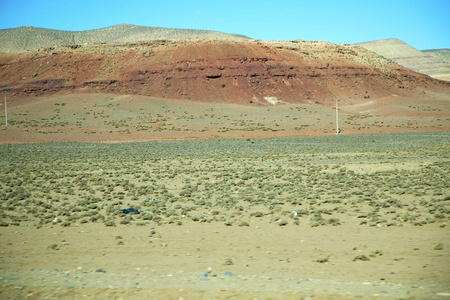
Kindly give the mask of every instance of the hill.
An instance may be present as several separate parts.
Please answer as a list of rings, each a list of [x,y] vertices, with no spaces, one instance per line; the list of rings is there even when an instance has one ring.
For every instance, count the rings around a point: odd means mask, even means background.
[[[180,40],[193,38],[238,40],[243,39],[250,39],[248,36],[205,30],[178,29],[155,27],[139,26],[128,24],[121,24],[100,29],[81,31],[69,31],[57,30],[27,26],[16,28],[0,30],[0,51],[12,51],[44,49],[59,46],[68,46],[105,43],[134,43],[159,40]],[[449,49],[444,49],[420,51],[397,39],[388,39],[355,44],[390,59],[407,68],[443,80],[450,80]]]
[[[429,50],[424,50],[421,52],[428,54],[429,54],[445,62],[450,64],[450,49],[433,49]]]
[[[402,67],[378,55],[353,45],[340,45],[323,42],[294,41],[290,42],[266,42],[250,40],[178,40],[115,44],[77,45],[65,47],[58,47],[42,50],[0,53],[0,88],[10,90],[11,97],[19,97],[27,95],[46,95],[64,92],[88,92],[151,96],[200,101],[260,105],[279,102],[333,104],[336,94],[349,103],[365,101],[393,95],[409,96],[431,91],[448,91],[450,83],[440,82]]]
[[[191,39],[141,42],[59,46],[45,49],[0,53],[0,91],[8,90],[8,126],[0,126],[0,143],[63,141],[122,141],[232,137],[277,137],[281,136],[331,134],[336,133],[335,116],[335,95],[339,96],[341,128],[344,133],[378,133],[391,132],[448,131],[450,127],[448,110],[450,84],[410,70],[359,46],[303,41],[281,42],[267,42],[251,40],[228,40]]]
[[[217,39],[249,39],[246,36],[229,34],[215,31],[205,30],[178,29],[155,27],[139,26],[128,24],[122,24],[99,29],[83,31],[68,31],[56,30],[27,26],[10,29],[0,30],[0,51],[7,51],[30,50],[42,48],[46,48],[63,45],[71,45],[91,43],[132,42],[169,39],[202,38]]]
[[[385,40],[380,40],[361,43],[356,44],[370,51],[372,51],[389,59],[396,62],[401,65],[417,72],[423,73],[438,79],[446,80],[450,80],[450,72],[449,51],[448,49],[436,50],[429,50],[421,51],[414,48],[400,40],[396,39],[387,39]]]

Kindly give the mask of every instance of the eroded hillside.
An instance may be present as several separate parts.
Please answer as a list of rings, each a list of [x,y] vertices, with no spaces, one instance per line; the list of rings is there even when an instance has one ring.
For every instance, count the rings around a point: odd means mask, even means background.
[[[414,48],[400,40],[396,39],[388,39],[386,40],[380,40],[356,44],[370,51],[372,51],[389,59],[405,67],[420,73],[425,74],[437,79],[450,81],[450,64],[448,61],[448,49],[430,50],[421,51]]]
[[[10,97],[37,96],[59,93],[89,92],[153,96],[200,101],[260,105],[268,105],[285,102],[298,103],[318,103],[328,105],[334,103],[334,95],[339,95],[344,103],[352,104],[394,95],[403,96],[437,93],[449,93],[450,84],[414,72],[362,48],[351,45],[340,45],[323,42],[311,42],[303,41],[281,42],[205,40],[177,40],[127,44],[101,44],[78,46],[58,47],[35,51],[0,53],[0,89],[10,91]]]

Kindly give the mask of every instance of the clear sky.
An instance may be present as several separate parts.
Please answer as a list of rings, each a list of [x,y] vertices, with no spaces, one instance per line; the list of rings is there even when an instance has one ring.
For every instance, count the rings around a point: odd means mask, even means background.
[[[245,35],[255,39],[268,40],[292,40],[296,39],[328,41],[335,43],[355,43],[382,39],[397,38],[420,50],[446,48],[450,48],[450,0],[269,0],[128,0],[4,0],[0,0],[0,29],[13,28],[27,25],[53,29],[77,31],[101,28],[124,23],[145,26],[193,29],[205,29]]]

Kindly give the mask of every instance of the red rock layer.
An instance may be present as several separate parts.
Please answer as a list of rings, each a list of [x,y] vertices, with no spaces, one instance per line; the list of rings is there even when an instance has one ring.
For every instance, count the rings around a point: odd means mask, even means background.
[[[402,67],[380,56],[356,46],[304,41],[281,42],[194,40],[181,41],[160,41],[147,43],[114,45],[106,44],[64,47],[0,54],[0,89],[9,90],[12,97],[73,92],[92,92],[122,94],[134,94],[200,101],[260,105],[269,105],[265,97],[275,97],[282,102],[312,102],[330,105],[334,103],[334,95],[339,95],[344,102],[351,103],[393,95],[408,96],[424,93],[450,91],[450,83],[436,80]]]

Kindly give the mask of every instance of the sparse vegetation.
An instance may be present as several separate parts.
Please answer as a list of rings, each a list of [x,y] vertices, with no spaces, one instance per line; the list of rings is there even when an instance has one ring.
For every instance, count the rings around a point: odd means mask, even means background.
[[[29,26],[24,28],[9,29],[18,33],[7,35],[8,40],[0,49],[2,51],[9,51],[26,50],[44,48],[48,50],[53,50],[55,46],[61,46],[72,50],[84,47],[80,44],[93,43],[113,43],[123,39],[124,35],[131,41],[139,40],[143,42],[126,43],[128,47],[138,44],[145,45],[151,45],[154,43],[162,44],[170,42],[167,40],[161,40],[162,35],[167,39],[183,39],[197,37],[197,38],[224,39],[249,39],[246,36],[229,34],[215,31],[205,30],[177,29],[139,26],[128,24],[121,24],[106,28],[83,31],[67,31],[37,28]],[[151,55],[152,51],[148,50],[142,54],[146,57]],[[79,44],[73,44],[73,40],[77,40]],[[45,37],[39,39],[33,38],[36,36]]]
[[[176,141],[115,144],[62,143],[54,144],[22,144],[0,145],[0,155],[9,159],[0,162],[0,212],[1,226],[28,224],[39,226],[60,226],[67,227],[90,222],[100,222],[107,226],[158,224],[181,225],[184,217],[197,222],[221,222],[228,226],[250,227],[252,220],[266,220],[280,226],[339,226],[344,218],[352,216],[356,224],[371,226],[388,226],[445,224],[449,216],[449,184],[444,179],[449,170],[448,133],[432,134],[406,134],[266,139],[251,139]],[[130,206],[134,213],[123,213]]]
[[[354,257],[353,261],[370,261],[370,258],[368,256],[364,255],[358,255]]]

